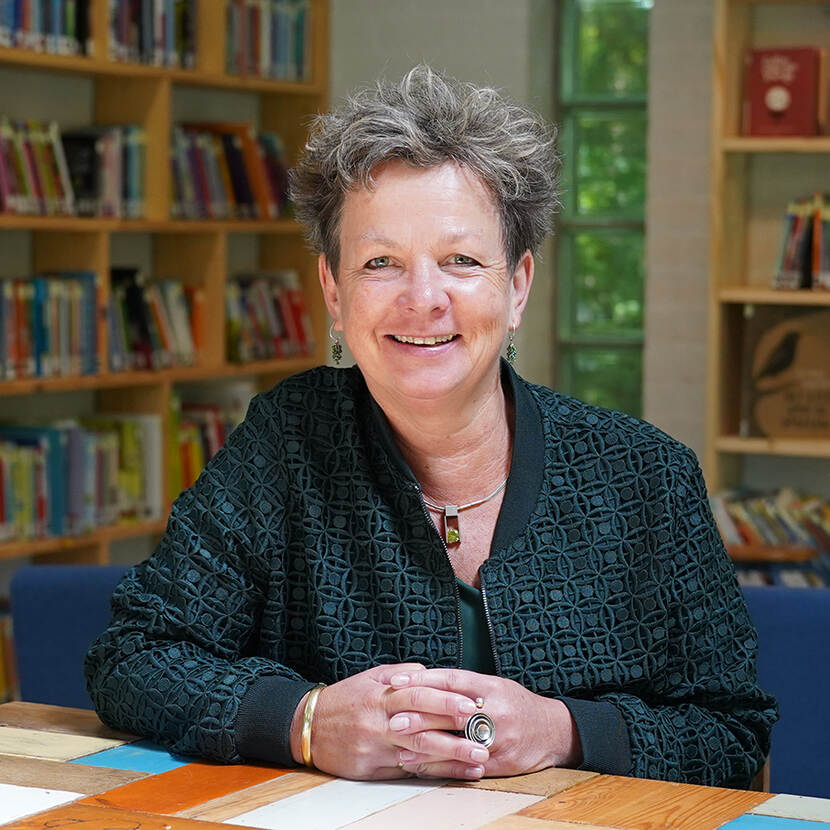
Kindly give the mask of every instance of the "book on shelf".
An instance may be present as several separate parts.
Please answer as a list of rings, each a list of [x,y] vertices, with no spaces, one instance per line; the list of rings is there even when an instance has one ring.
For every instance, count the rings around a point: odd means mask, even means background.
[[[830,586],[830,502],[820,496],[801,493],[792,488],[782,488],[775,491],[765,492],[742,489],[716,493],[709,496],[712,512],[725,545],[735,561],[746,584],[782,584],[794,586]]]
[[[110,273],[111,287],[107,312],[109,368],[114,371],[157,369],[194,365],[203,346],[203,297],[200,289],[185,289],[180,281],[169,279],[149,280],[138,267],[112,267]],[[193,326],[198,316],[199,330]]]
[[[16,657],[14,648],[11,611],[9,598],[5,596],[0,599],[0,703],[19,699],[19,688]]]
[[[182,401],[177,395],[173,395],[171,401],[172,415],[169,419],[168,452],[168,481],[172,497],[194,484],[206,464],[220,449],[230,434],[243,419],[248,402],[254,393],[253,388],[242,390],[231,387],[224,391],[211,389],[195,400]]]
[[[742,121],[742,133],[747,136],[814,136],[823,132],[827,125],[828,86],[826,52],[818,47],[806,47],[754,48],[746,52]]]
[[[291,357],[311,354],[314,348],[313,335],[306,303],[297,272],[292,269],[274,270],[235,275],[226,284],[226,333],[227,359],[231,362],[245,362],[283,357]]]
[[[285,214],[288,206],[287,167],[282,140],[274,133],[257,133],[251,124],[227,122],[188,122],[173,127],[170,156],[172,215],[176,218],[253,219],[272,219]]]
[[[54,54],[65,55],[91,54],[90,0],[0,0],[0,46],[15,47]]]
[[[244,75],[290,81],[304,81],[310,78],[310,52],[311,13],[309,0],[229,0],[227,7],[226,68],[228,74]]]
[[[114,414],[62,420],[40,426],[0,425],[0,540],[9,541],[79,535],[119,521],[156,519],[162,517],[164,509],[162,418],[151,414]]]
[[[195,65],[197,0],[110,0],[110,25],[108,35],[108,55],[110,60],[179,68],[193,69]]]
[[[826,290],[830,289],[830,198],[827,194],[817,193],[811,196],[793,200],[789,203],[785,217],[780,256],[773,284],[773,288]]]
[[[26,279],[0,279],[0,381],[26,378],[89,375],[98,372],[98,337],[97,314],[99,287],[97,275],[90,271],[68,271],[34,276]]]
[[[739,434],[744,437],[814,438],[830,438],[830,362],[826,359],[830,349],[830,308],[818,308],[745,304],[744,309],[741,373]]]

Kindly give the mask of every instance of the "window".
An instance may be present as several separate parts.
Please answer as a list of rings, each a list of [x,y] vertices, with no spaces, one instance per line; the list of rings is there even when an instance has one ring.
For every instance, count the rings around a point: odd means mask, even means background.
[[[562,180],[562,206],[557,229],[557,388],[588,402],[617,409],[639,416],[642,408],[642,380],[645,199],[647,118],[648,16],[652,0],[561,0],[562,14],[559,30],[560,57],[558,92],[559,150],[563,157]]]

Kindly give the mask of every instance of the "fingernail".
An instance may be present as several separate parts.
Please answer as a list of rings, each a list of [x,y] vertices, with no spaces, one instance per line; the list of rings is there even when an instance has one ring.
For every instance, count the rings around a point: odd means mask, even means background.
[[[403,715],[396,715],[391,718],[389,724],[391,730],[396,731],[400,731],[409,728],[410,724],[410,718]]]
[[[470,753],[470,760],[477,762],[484,762],[488,760],[489,754],[487,750],[482,748],[475,748]]]
[[[407,750],[401,750],[399,753],[399,760],[405,763],[415,760],[417,756],[415,752]]]
[[[480,766],[473,767],[469,767],[465,769],[465,777],[473,779],[477,779],[482,777],[484,773],[484,768]]]
[[[458,708],[461,713],[468,714],[472,714],[476,712],[476,707],[474,702],[468,699],[465,699],[460,703]]]
[[[397,686],[402,686],[408,684],[410,681],[410,676],[407,674],[394,674],[390,679],[390,685]]]

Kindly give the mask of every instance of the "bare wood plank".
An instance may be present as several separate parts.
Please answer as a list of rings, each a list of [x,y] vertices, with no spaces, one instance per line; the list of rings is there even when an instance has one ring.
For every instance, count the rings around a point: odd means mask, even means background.
[[[331,776],[317,771],[299,771],[289,773],[276,780],[257,785],[180,812],[176,816],[211,821],[223,821],[290,796],[307,790],[326,782],[334,780]]]
[[[613,828],[606,825],[599,825],[559,821],[547,821],[519,815],[514,815],[501,818],[483,826],[480,830],[619,830],[619,828]]]
[[[768,799],[770,794],[614,776],[598,776],[590,781],[576,786],[521,811],[521,815],[543,819],[605,824],[630,830],[651,830],[656,827],[681,827],[685,830],[714,830]]]
[[[278,768],[249,765],[226,765],[201,762],[194,762],[184,766],[163,772],[87,798],[81,803],[99,806],[148,811],[166,814],[171,814],[203,804],[284,775],[287,771]]]
[[[559,768],[552,768],[533,773],[504,778],[496,778],[484,779],[474,782],[452,782],[451,786],[540,795],[550,797],[580,783],[584,782],[596,777],[599,773]]]
[[[67,763],[45,759],[6,755],[0,755],[0,783],[37,787],[48,789],[61,789],[88,795],[101,792],[146,777],[147,773],[112,769]]]
[[[76,803],[40,813],[3,825],[4,830],[53,830],[58,827],[83,826],[84,830],[111,830],[118,828],[133,830],[172,830],[170,818],[152,814],[86,805]],[[175,830],[233,830],[234,825],[176,819]]]
[[[111,729],[103,724],[94,711],[83,709],[57,706],[20,701],[14,701],[0,705],[0,726],[9,726],[46,731],[120,740],[126,742],[137,740],[137,736]]]
[[[60,761],[67,761],[115,747],[123,745],[124,741],[105,738],[90,737],[81,735],[43,731],[14,727],[0,726],[0,754],[50,759]]]

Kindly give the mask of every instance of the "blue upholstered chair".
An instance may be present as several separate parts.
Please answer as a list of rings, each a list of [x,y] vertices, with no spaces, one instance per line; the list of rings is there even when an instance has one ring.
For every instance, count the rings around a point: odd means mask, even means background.
[[[91,709],[92,702],[86,690],[82,664],[84,656],[91,642],[105,629],[110,619],[110,596],[127,568],[120,566],[31,565],[20,568],[12,577],[10,594],[14,641],[22,700]]]
[[[804,589],[769,586],[743,588],[749,610],[759,634],[758,672],[761,686],[776,696],[779,702],[781,716],[773,731],[770,758],[770,791],[830,798],[830,589]]]

